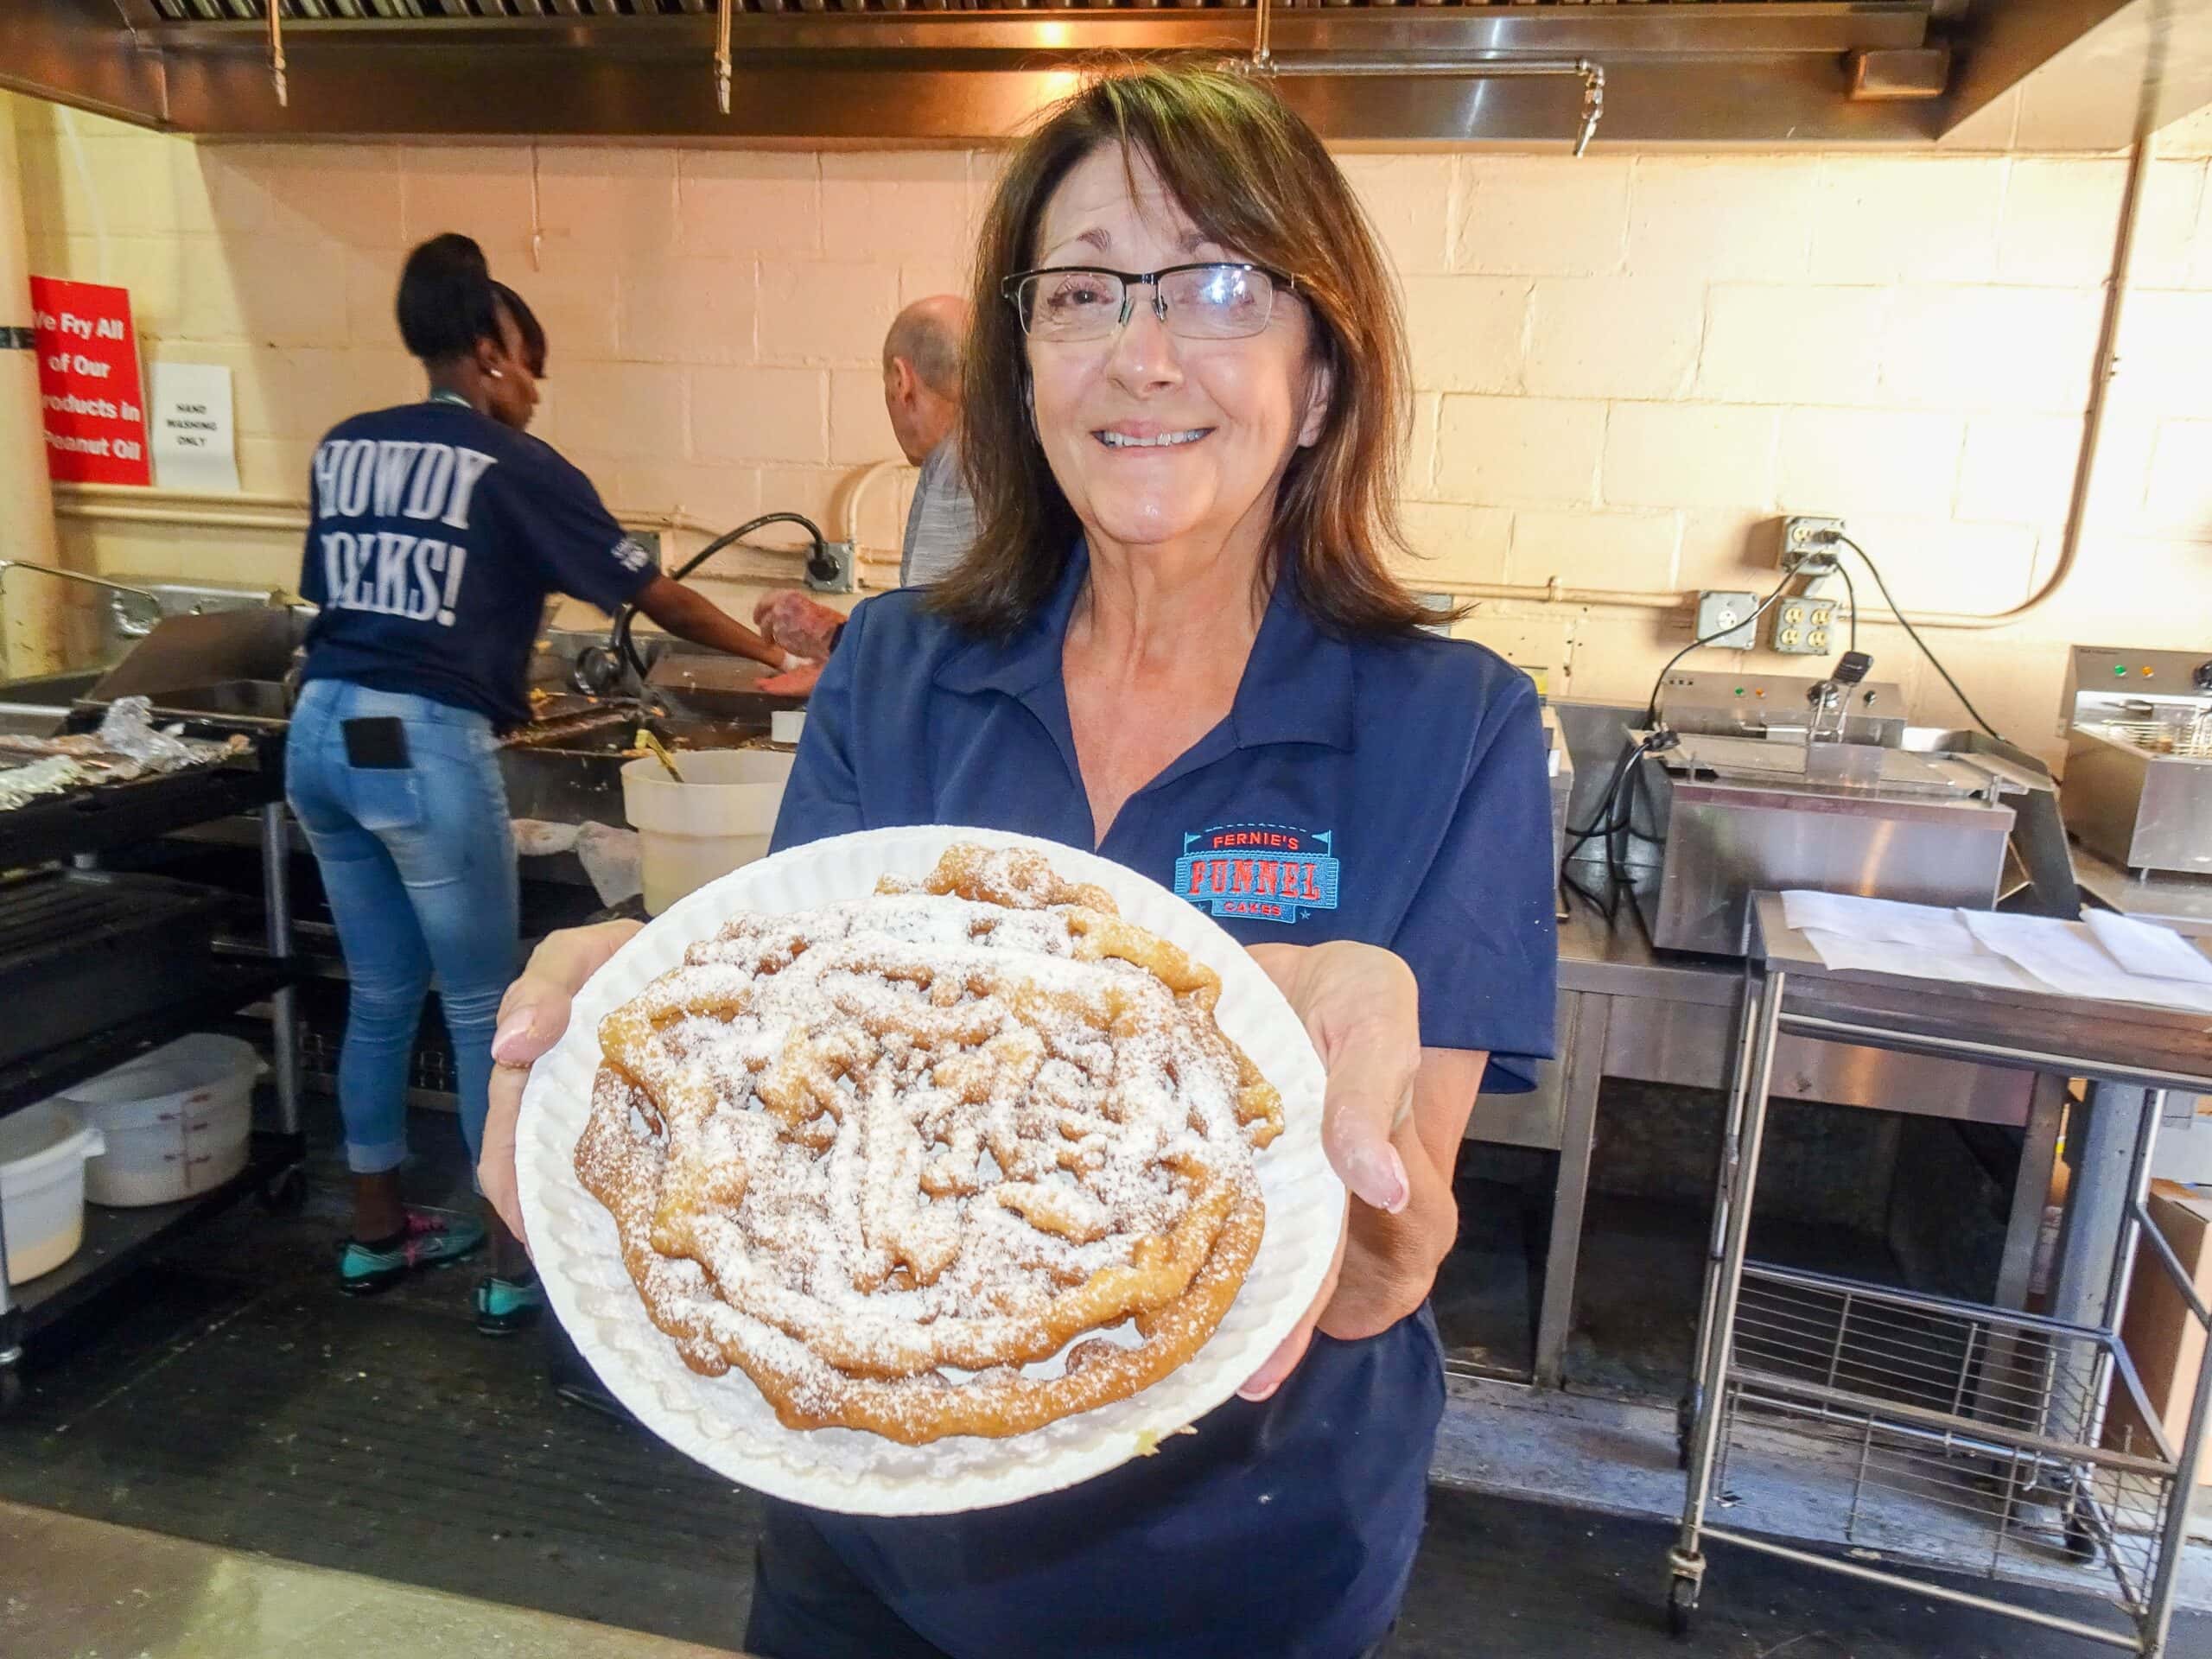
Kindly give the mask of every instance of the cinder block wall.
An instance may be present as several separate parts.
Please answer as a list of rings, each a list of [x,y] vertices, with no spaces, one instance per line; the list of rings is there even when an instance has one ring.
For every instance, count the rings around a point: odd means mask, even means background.
[[[1398,265],[1413,325],[1417,399],[1406,499],[1424,581],[1535,582],[1651,593],[1772,585],[1774,517],[1787,511],[1845,513],[1909,607],[1992,613],[2024,600],[2056,559],[2126,165],[2123,156],[2012,153],[2005,133],[1986,152],[1739,154],[1355,154],[1344,159]],[[338,417],[418,392],[391,319],[391,292],[404,248],[441,229],[472,232],[548,324],[554,368],[539,430],[590,473],[618,509],[728,524],[772,507],[823,514],[860,466],[895,454],[880,405],[876,354],[883,323],[904,300],[957,286],[995,162],[990,152],[773,153],[649,147],[195,144],[16,99],[35,268],[130,286],[147,354],[234,367],[246,490],[297,498],[311,442]],[[2212,646],[2212,111],[2164,134],[2140,233],[2138,276],[2092,525],[2077,576],[2058,601],[2001,632],[1929,634],[1986,715],[2050,751],[2068,642]],[[1467,630],[1549,671],[1555,695],[1634,699],[1686,634],[1681,613],[1519,601],[1487,603]],[[65,545],[90,567],[289,582],[298,556],[289,535],[86,519],[65,505]],[[1898,631],[1870,622],[1861,639],[1929,720],[1961,715]],[[865,545],[895,549],[905,483],[871,491],[859,528]]]

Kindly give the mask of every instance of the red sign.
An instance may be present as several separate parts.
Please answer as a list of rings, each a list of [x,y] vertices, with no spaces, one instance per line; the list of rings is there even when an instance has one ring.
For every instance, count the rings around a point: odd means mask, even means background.
[[[59,481],[149,485],[151,477],[137,352],[126,289],[35,276],[29,277],[34,317],[34,336],[50,476]]]

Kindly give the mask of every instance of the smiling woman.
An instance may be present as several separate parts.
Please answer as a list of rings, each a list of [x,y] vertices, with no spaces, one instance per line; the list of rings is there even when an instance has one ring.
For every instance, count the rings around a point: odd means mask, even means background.
[[[1004,634],[1057,585],[1094,474],[1030,441],[1061,408],[1132,432],[1164,419],[1216,417],[1243,457],[1215,462],[1224,472],[1282,467],[1258,531],[1270,554],[1292,558],[1307,608],[1326,622],[1353,631],[1400,631],[1433,620],[1389,574],[1388,559],[1404,550],[1395,513],[1409,382],[1396,286],[1348,184],[1315,133],[1261,86],[1230,73],[1189,70],[1106,78],[1064,106],[1011,162],[983,226],[963,397],[965,454],[982,531],[975,552],[940,592],[939,608],[975,632]],[[1154,286],[1148,298],[1195,385],[1180,409],[1145,410],[1109,401],[1097,334],[1038,333],[1034,302],[1006,303],[1007,280],[1052,266],[1079,266],[1121,288],[1122,272],[1229,260],[1255,269],[1234,289],[1249,319],[1258,295],[1262,351],[1297,368],[1298,406],[1263,411],[1249,404],[1255,377],[1248,346],[1179,328],[1174,318],[1207,298],[1205,284]],[[1077,289],[1084,309],[1106,310],[1115,296]],[[1129,289],[1110,308],[1119,325],[1133,315]],[[1097,479],[1121,511],[1140,505]],[[1047,292],[1070,301],[1065,274]]]
[[[1338,1274],[1236,1398],[1143,1457],[1070,1491],[960,1516],[877,1521],[770,1503],[744,1647],[769,1659],[963,1659],[1052,1653],[1094,1659],[1350,1659],[1374,1652],[1394,1619],[1418,1546],[1444,1387],[1428,1289],[1457,1230],[1452,1167],[1478,1086],[1525,1090],[1552,1041],[1554,958],[1548,800],[1534,685],[1487,651],[1421,633],[1423,613],[1388,571],[1406,367],[1394,285],[1343,177],[1316,137],[1262,86],[1220,70],[1153,66],[1105,78],[1059,106],[1012,157],[989,213],[976,275],[962,441],[979,509],[980,543],[945,584],[875,597],[857,607],[820,679],[776,827],[778,848],[882,826],[974,823],[1088,849],[1172,887],[1249,948],[1299,1013],[1328,1071],[1322,1141],[1351,1194]],[[550,939],[505,1002],[495,1052],[503,1065],[482,1171],[486,1188],[512,1216],[518,1068],[550,1047],[586,974],[628,937],[619,928]]]

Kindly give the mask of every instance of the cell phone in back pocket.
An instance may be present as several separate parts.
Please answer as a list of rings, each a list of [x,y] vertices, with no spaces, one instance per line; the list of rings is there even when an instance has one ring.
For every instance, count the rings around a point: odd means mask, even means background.
[[[366,717],[346,720],[341,723],[348,764],[357,768],[385,770],[408,769],[412,764],[404,722],[397,717]]]

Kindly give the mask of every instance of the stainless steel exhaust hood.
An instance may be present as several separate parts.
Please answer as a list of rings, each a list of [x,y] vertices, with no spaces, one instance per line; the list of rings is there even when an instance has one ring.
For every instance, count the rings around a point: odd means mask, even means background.
[[[207,138],[366,136],[526,137],[804,144],[957,144],[991,142],[1062,92],[1100,54],[1196,52],[1251,57],[1261,13],[1247,0],[734,0],[726,16],[714,0],[16,0],[0,29],[0,85]],[[1275,0],[1266,43],[1287,96],[1333,140],[1382,144],[1484,142],[1571,146],[1585,126],[1588,79],[1516,73],[1510,65],[1586,63],[1602,69],[1603,142],[1713,145],[1928,143],[2028,77],[2078,79],[2081,106],[2069,142],[2103,149],[2127,143],[2142,116],[2146,78],[2165,119],[2212,99],[2212,5],[2200,0]]]

